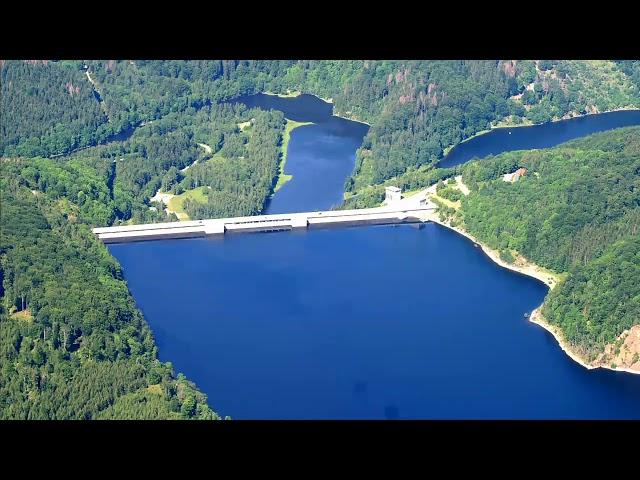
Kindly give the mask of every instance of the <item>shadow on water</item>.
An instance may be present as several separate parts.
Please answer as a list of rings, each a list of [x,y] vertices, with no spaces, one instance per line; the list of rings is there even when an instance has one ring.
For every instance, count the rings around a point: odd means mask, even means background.
[[[399,408],[393,405],[390,405],[385,407],[384,411],[384,415],[385,419],[390,420],[395,420],[399,418]]]
[[[366,394],[368,386],[367,382],[360,381],[356,381],[354,385],[354,394],[359,395]]]

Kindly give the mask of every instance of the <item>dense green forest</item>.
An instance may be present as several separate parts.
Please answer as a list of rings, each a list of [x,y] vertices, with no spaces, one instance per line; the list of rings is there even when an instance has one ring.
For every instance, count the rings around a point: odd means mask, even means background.
[[[105,115],[94,97],[91,85],[80,71],[75,66],[43,61],[26,62],[9,60],[0,62],[0,109],[2,117],[0,124],[0,153],[6,156],[19,155],[29,156],[61,154],[68,153],[74,149],[94,144],[105,139],[113,133]]]
[[[601,133],[566,143],[552,149],[510,152],[469,163],[463,167],[463,180],[471,190],[470,195],[462,199],[461,219],[466,230],[491,247],[504,252],[516,251],[534,262],[557,272],[568,272],[568,278],[553,290],[542,311],[550,323],[560,326],[571,344],[592,359],[625,330],[638,323],[640,309],[640,127],[630,127]],[[528,172],[515,183],[504,182],[501,176],[523,166]]]
[[[573,115],[629,107],[640,107],[640,87],[637,61],[398,61],[306,61],[302,60],[250,61],[231,60],[207,61],[110,61],[49,62],[46,66],[8,62],[2,65],[3,90],[9,86],[4,77],[22,75],[21,89],[32,91],[28,84],[41,76],[50,79],[47,89],[37,89],[37,100],[44,94],[50,103],[60,105],[60,110],[34,107],[25,113],[20,109],[30,97],[27,93],[3,95],[3,111],[14,112],[10,128],[19,128],[3,145],[30,142],[31,135],[19,135],[29,128],[47,144],[46,148],[5,148],[5,155],[45,155],[69,152],[73,148],[104,141],[109,133],[119,133],[142,123],[160,119],[170,114],[191,115],[193,110],[244,94],[264,91],[283,92],[291,90],[313,93],[333,101],[337,113],[369,122],[372,126],[357,154],[356,169],[346,185],[347,191],[354,192],[401,174],[411,168],[430,164],[441,158],[446,150],[463,140],[496,124],[538,123]],[[91,91],[87,71],[100,92],[107,121]],[[41,137],[42,128],[54,128],[55,124],[61,125],[56,132],[57,144]],[[81,89],[78,95],[69,95],[64,85],[73,80]],[[49,118],[44,122],[32,117],[34,110],[46,110]],[[86,134],[92,121],[98,126],[93,136]],[[68,126],[69,117],[78,119]]]
[[[560,326],[566,338],[591,360],[603,351],[603,346],[614,342],[623,331],[637,324],[640,317],[640,241],[638,223],[636,223],[635,235],[629,235],[604,248],[602,254],[585,264],[571,268],[569,276],[559,289],[552,291],[545,303],[543,313],[549,322]]]
[[[176,194],[205,186],[206,201],[184,200],[184,211],[193,218],[260,213],[276,182],[285,119],[280,112],[265,112],[223,102],[246,93],[301,91],[332,100],[336,113],[372,124],[356,157],[356,168],[344,187],[349,195],[342,208],[373,206],[383,201],[385,185],[396,185],[409,191],[437,183],[462,172],[462,168],[440,169],[433,166],[449,147],[496,124],[541,123],[566,116],[640,105],[640,64],[636,61],[327,61],[313,60],[239,61],[0,61],[0,169],[0,305],[0,345],[2,360],[0,379],[0,417],[5,418],[217,418],[200,392],[168,364],[159,363],[151,332],[129,294],[118,264],[90,232],[90,227],[178,219],[149,199],[159,190]],[[606,296],[592,296],[594,272],[605,272],[624,301],[637,301],[637,293],[621,280],[637,257],[637,243],[628,240],[637,230],[637,174],[637,147],[631,130],[616,133],[619,137],[595,136],[586,143],[573,142],[557,150],[499,156],[463,172],[475,191],[463,204],[470,227],[504,250],[517,250],[542,264],[571,274],[561,288],[554,291],[544,311],[551,321],[562,325],[574,343],[594,352],[630,321],[599,310],[589,303],[589,294],[605,305]],[[507,192],[495,175],[521,163],[553,181],[545,188],[523,191],[530,205]],[[532,204],[546,207],[546,217],[534,214]],[[527,188],[533,176],[510,187]],[[620,257],[629,260],[612,266],[607,259]],[[514,203],[499,208],[490,201]],[[586,321],[584,311],[599,312]],[[574,170],[562,167],[568,160]]]
[[[346,185],[347,191],[355,191],[404,173],[409,168],[431,164],[442,157],[446,149],[496,123],[540,123],[566,116],[640,105],[640,91],[633,62],[541,61],[394,61],[181,61],[89,62],[104,92],[111,118],[123,124],[155,119],[167,114],[249,93],[265,91],[283,92],[291,90],[313,93],[333,100],[337,114],[370,122],[372,126],[357,154],[356,170]]]
[[[175,377],[171,364],[159,362],[151,332],[129,293],[119,265],[90,231],[89,225],[102,221],[105,215],[104,208],[82,208],[86,205],[98,205],[105,200],[106,191],[90,176],[79,188],[86,189],[88,198],[82,207],[75,202],[81,194],[69,191],[65,197],[59,195],[63,180],[50,190],[31,190],[33,179],[27,179],[34,167],[51,160],[32,161],[2,160],[0,264],[2,279],[2,301],[0,307],[0,352],[2,367],[0,371],[0,418],[29,419],[162,418],[219,418],[207,405],[206,397],[182,376]],[[66,171],[51,170],[63,177]]]
[[[84,201],[89,188],[71,184],[74,176],[86,181],[94,177],[104,194],[94,202],[102,206],[105,215],[96,220],[96,226],[124,222],[135,223],[176,220],[175,215],[165,215],[163,205],[150,203],[150,199],[159,190],[176,194],[199,187],[208,186],[207,202],[186,201],[184,206],[190,218],[205,218],[255,214],[261,211],[277,180],[280,149],[285,121],[282,112],[248,109],[240,104],[221,104],[188,111],[189,115],[171,114],[138,128],[128,139],[82,150],[54,162],[34,158],[26,176],[36,188],[54,192],[58,197],[68,195],[84,209],[100,207]],[[242,130],[238,125],[249,122]],[[210,152],[200,146],[210,147]]]
[[[226,131],[221,142],[222,147],[207,161],[198,163],[184,173],[184,177],[178,186],[180,190],[207,186],[207,202],[203,203],[190,199],[185,200],[184,208],[189,217],[193,219],[240,216],[258,214],[263,210],[266,201],[276,185],[281,152],[280,148],[284,131],[285,119],[281,112],[252,110],[247,112],[250,124],[245,130],[240,130],[236,124],[241,118],[236,115],[232,116],[235,128]]]

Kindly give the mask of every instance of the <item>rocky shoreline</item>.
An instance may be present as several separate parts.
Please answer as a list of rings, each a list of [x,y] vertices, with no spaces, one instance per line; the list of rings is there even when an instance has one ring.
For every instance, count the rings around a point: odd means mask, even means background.
[[[435,215],[430,220],[441,225],[453,230],[457,233],[464,236],[479,246],[486,255],[494,262],[502,267],[534,278],[546,284],[551,291],[558,283],[559,278],[545,271],[540,267],[528,261],[525,266],[520,266],[507,263],[500,259],[498,252],[483,244],[470,234],[458,226],[453,226],[448,222],[442,221]],[[572,348],[567,342],[562,332],[559,328],[549,324],[542,315],[541,310],[542,304],[532,311],[529,317],[529,321],[543,328],[553,335],[561,348],[570,358],[585,368],[591,370],[599,368],[634,374],[640,374],[640,362],[633,363],[634,368],[618,367],[613,367],[609,365],[590,363]],[[640,326],[637,325],[632,328],[632,332],[625,332],[620,336],[625,338],[629,335],[636,335],[640,337]],[[612,346],[606,346],[610,351]],[[603,357],[605,353],[599,356],[599,358]]]

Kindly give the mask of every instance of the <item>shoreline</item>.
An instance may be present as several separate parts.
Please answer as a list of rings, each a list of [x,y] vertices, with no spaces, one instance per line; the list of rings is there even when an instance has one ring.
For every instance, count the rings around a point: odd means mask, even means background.
[[[544,270],[539,266],[527,261],[527,266],[523,267],[516,265],[510,264],[499,258],[499,253],[476,239],[475,237],[460,227],[451,226],[448,222],[443,222],[435,215],[429,220],[450,229],[470,240],[481,249],[483,253],[491,259],[495,263],[502,267],[521,274],[534,278],[543,283],[548,287],[549,291],[553,289],[560,281],[557,274],[551,273]]]
[[[335,110],[335,105],[332,98],[324,98],[320,96],[313,93],[308,93],[299,91],[301,92],[293,92],[290,94],[279,94],[267,93],[265,94],[277,96],[283,98],[294,98],[303,94],[312,96],[319,99],[326,103],[333,105]],[[364,124],[371,127],[371,124],[365,121],[361,120],[351,117],[346,116],[346,114],[336,113],[332,113],[332,117],[333,116],[340,118],[358,123]]]
[[[301,91],[294,91],[287,93],[261,92],[261,93],[265,95],[275,96],[281,98],[296,98],[302,95],[309,95],[319,99],[328,104],[335,105],[332,98],[324,98],[317,95],[313,93],[309,93]],[[333,116],[340,118],[358,123],[364,124],[371,127],[371,124],[365,121],[356,119],[356,118],[346,116],[346,114],[332,113],[332,117]]]
[[[296,96],[302,95],[303,94],[312,96],[321,100],[326,103],[334,105],[333,98],[324,98],[318,95],[313,93],[300,91]]]
[[[547,123],[554,123],[561,122],[574,119],[582,118],[594,115],[599,115],[624,111],[640,111],[640,107],[620,107],[615,109],[607,110],[600,112],[588,112],[584,114],[580,114],[565,118],[553,119],[548,122],[526,124],[508,125],[499,125],[493,126],[487,132],[497,129],[531,127],[536,126],[543,125]]]
[[[548,123],[555,123],[575,119],[582,118],[593,115],[598,115],[626,111],[640,111],[640,108],[636,107],[622,107],[595,113],[589,112],[585,114],[577,115],[567,118],[554,119],[548,122],[539,123],[523,124],[505,125],[491,126],[491,128],[480,131],[456,144],[457,145],[450,146],[443,150],[443,156],[439,161],[444,160],[449,153],[456,147],[477,137],[490,133],[495,130],[502,129],[508,129],[530,127],[544,125]]]
[[[367,127],[371,127],[371,124],[365,121],[360,120],[335,113],[331,115],[333,116],[344,119],[350,121],[363,124],[369,126]]]
[[[534,309],[528,317],[528,321],[542,328],[552,335],[564,353],[581,366],[589,370],[604,369],[612,371],[640,375],[640,371],[621,367],[614,368],[609,366],[601,365],[596,366],[590,364],[576,352],[572,348],[567,342],[562,332],[559,328],[548,323],[541,313],[541,308],[544,303],[543,299],[543,303]],[[501,260],[498,253],[494,250],[480,242],[470,234],[459,227],[454,227],[447,223],[442,221],[435,215],[431,221],[454,231],[470,240],[475,244],[495,263],[502,267],[510,270],[536,279],[546,284],[550,292],[558,284],[559,280],[555,278],[550,282],[541,277],[548,274],[540,269],[542,268],[528,261],[530,268],[524,268],[509,264]]]
[[[373,125],[365,121],[354,118],[353,116],[351,117],[346,116],[346,112],[342,114],[339,112],[337,113],[332,113],[332,117],[333,116],[358,123],[360,123],[366,125],[370,127]],[[327,100],[320,98],[322,97],[317,97],[324,101],[326,101]],[[331,102],[326,102],[333,104],[332,100]]]
[[[332,98],[324,98],[312,93],[307,93],[307,94],[315,97],[325,102],[334,106],[332,113],[332,117],[333,116],[358,123],[364,124],[371,127],[371,124],[365,121],[361,120],[351,117],[346,116],[346,113],[343,114],[339,113],[335,113],[335,105]]]
[[[638,375],[640,375],[640,371],[619,367],[614,368],[609,366],[601,365],[596,366],[586,363],[584,359],[577,354],[567,343],[561,331],[556,327],[548,323],[540,311],[542,305],[532,311],[529,317],[529,321],[541,327],[551,334],[556,340],[561,348],[570,358],[583,367],[589,370],[604,369],[612,371],[628,373]]]
[[[295,98],[301,95],[303,93],[299,91],[289,91],[288,93],[284,93],[264,92],[260,92],[265,95],[274,96],[282,98]]]
[[[317,95],[313,93],[308,93],[301,91],[297,90],[295,91],[289,91],[286,93],[262,92],[259,92],[265,95],[274,96],[281,98],[294,98],[298,97],[302,95],[309,95],[318,98],[326,103],[333,104],[333,98],[324,98]]]
[[[285,173],[285,169],[287,160],[288,148],[292,132],[298,127],[315,124],[312,122],[301,122],[292,120],[285,117],[286,123],[283,135],[281,149],[281,159],[278,166],[278,179],[272,193],[269,197],[273,197],[277,191],[287,183],[293,179],[293,175],[289,175]]]
[[[553,336],[564,353],[569,356],[572,360],[589,370],[593,370],[598,368],[587,363],[584,359],[571,349],[564,338],[561,331],[556,327],[548,323],[542,315],[541,310],[542,304],[532,311],[529,317],[530,322],[541,327]],[[640,373],[639,371],[634,373]]]

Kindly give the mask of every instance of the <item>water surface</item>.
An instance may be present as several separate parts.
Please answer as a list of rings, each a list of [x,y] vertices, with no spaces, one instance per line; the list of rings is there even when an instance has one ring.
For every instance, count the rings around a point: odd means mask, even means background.
[[[122,265],[134,297],[152,326],[162,361],[169,361],[208,394],[211,407],[237,419],[532,418],[640,418],[640,377],[609,371],[588,371],[569,359],[548,332],[526,320],[523,316],[541,303],[548,289],[540,282],[498,267],[467,239],[437,225],[429,224],[420,230],[410,226],[362,227],[315,231],[233,235],[217,240],[196,239],[113,245],[109,247]]]
[[[332,115],[333,106],[312,95],[303,94],[297,97],[283,98],[271,95],[260,94],[237,98],[237,101],[251,108],[271,109],[283,111],[286,118],[297,121],[314,122],[314,124],[299,127],[293,130],[288,148],[287,160],[285,174],[293,175],[293,179],[285,184],[269,202],[265,210],[266,214],[323,210],[327,210],[342,203],[345,182],[354,169],[356,152],[368,130],[368,125]]]
[[[589,115],[566,120],[525,127],[507,128],[498,128],[473,138],[454,147],[444,159],[439,162],[438,166],[444,168],[451,167],[465,163],[473,158],[482,158],[487,156],[515,150],[549,148],[571,140],[595,133],[611,129],[635,125],[640,125],[640,110],[631,110]]]
[[[171,362],[209,396],[209,404],[222,414],[241,419],[528,418],[640,418],[640,376],[602,370],[588,371],[570,359],[548,332],[524,319],[524,313],[540,305],[548,289],[541,282],[498,267],[467,239],[431,223],[421,230],[410,226],[358,228],[263,234],[228,235],[221,239],[178,240],[108,245],[121,264],[132,292],[155,333],[161,360]],[[352,170],[356,152],[367,126],[331,116],[331,105],[309,95],[286,99],[262,95],[240,99],[250,107],[278,108],[293,120],[317,122],[292,131],[286,171],[295,177],[277,193],[268,209],[269,213],[325,209],[341,200],[343,183]],[[507,149],[542,148],[606,128],[640,123],[638,112],[618,112],[540,126],[494,131],[456,147],[443,162],[457,163]]]

